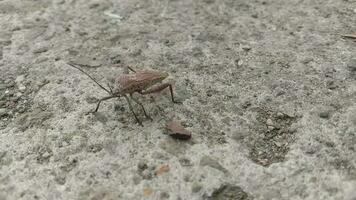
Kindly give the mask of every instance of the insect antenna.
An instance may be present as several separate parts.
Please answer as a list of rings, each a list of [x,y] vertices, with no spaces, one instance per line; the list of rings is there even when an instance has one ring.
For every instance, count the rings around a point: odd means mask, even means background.
[[[86,75],[92,80],[101,88],[111,95],[112,93],[111,91],[107,89],[99,83],[90,75],[82,69],[74,65],[76,64],[69,62],[67,64],[77,69]]]

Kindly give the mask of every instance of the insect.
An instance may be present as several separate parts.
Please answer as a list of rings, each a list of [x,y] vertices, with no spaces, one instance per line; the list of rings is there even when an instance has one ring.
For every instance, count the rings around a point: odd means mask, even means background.
[[[114,88],[108,84],[108,89],[99,83],[89,74],[79,67],[80,65],[72,62],[68,62],[67,64],[79,70],[86,75],[98,85],[102,89],[106,91],[110,95],[99,99],[96,107],[94,111],[87,112],[89,113],[93,113],[97,112],[102,102],[113,98],[117,98],[124,97],[128,104],[129,108],[136,120],[139,125],[143,126],[142,122],[137,116],[132,106],[131,101],[132,100],[139,105],[142,109],[146,118],[150,119],[152,122],[152,119],[147,113],[143,105],[139,100],[134,97],[134,93],[138,93],[142,95],[154,93],[159,92],[165,89],[165,88],[169,88],[172,102],[175,103],[181,103],[176,101],[173,94],[173,89],[172,84],[168,83],[163,83],[161,82],[169,76],[168,72],[163,72],[152,70],[144,70],[136,71],[129,67],[127,68],[134,73],[130,74],[125,74],[120,76],[116,79]]]

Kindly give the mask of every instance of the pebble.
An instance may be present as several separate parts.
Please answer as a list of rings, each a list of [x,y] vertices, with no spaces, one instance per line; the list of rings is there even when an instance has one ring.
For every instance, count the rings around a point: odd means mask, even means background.
[[[92,59],[93,58],[85,57],[80,57],[73,61],[75,64],[82,65],[88,67],[94,67],[92,68],[100,67],[101,65],[101,63],[97,61]]]
[[[171,121],[167,124],[166,128],[168,129],[169,133],[170,136],[176,139],[187,140],[191,138],[191,133],[184,128],[179,121]]]
[[[178,162],[182,165],[181,166],[185,167],[188,166],[192,166],[192,164],[190,160],[186,158],[182,158],[178,160],[180,161]]]
[[[169,172],[170,168],[169,169],[169,165],[165,164],[167,165],[164,165],[160,166],[157,170],[156,168],[155,175],[158,176],[159,176],[165,173]]]
[[[238,59],[237,63],[237,67],[238,65],[239,67],[243,65],[244,64],[243,60],[239,59]]]
[[[250,46],[244,45],[242,47],[243,50],[248,51],[252,49]]]
[[[18,76],[15,80],[16,83],[20,83],[24,81],[25,77],[24,75],[19,75],[21,76]]]
[[[153,176],[150,170],[146,169],[147,170],[142,171],[141,175],[143,179],[149,180],[152,179]]]
[[[137,165],[138,170],[141,171],[142,171],[148,168],[148,165],[145,163],[147,162],[142,160],[140,161],[139,162]]]
[[[0,84],[0,90],[6,89],[7,87],[7,85],[5,84]]]
[[[161,192],[160,194],[160,198],[163,199],[169,199],[170,195],[166,192]]]
[[[197,182],[193,182],[191,189],[193,193],[197,193],[198,192],[202,189],[202,185],[201,184]]]
[[[18,88],[19,88],[20,91],[25,91],[26,90],[26,86],[25,86],[21,84],[20,84]]]
[[[44,47],[40,47],[33,50],[33,53],[37,54],[38,53],[42,53],[48,51],[48,47],[46,46],[42,46]]]
[[[142,180],[141,176],[140,176],[136,174],[134,175],[133,175],[132,179],[135,185],[138,185]]]
[[[355,72],[356,70],[356,59],[351,59],[348,64],[348,67],[350,71]]]
[[[108,121],[107,117],[102,113],[96,112],[94,113],[95,119],[104,124],[106,124],[107,120]]]
[[[326,110],[327,111],[323,111],[319,113],[319,117],[326,119],[330,118],[330,111]]]
[[[277,113],[277,118],[282,119],[284,116],[284,114],[280,112]]]
[[[273,126],[274,125],[272,120],[271,119],[267,119],[266,122],[267,125],[269,126]]]
[[[215,160],[208,156],[203,156],[200,161],[200,166],[209,166],[225,173],[229,172],[222,166],[221,166],[219,162]]]
[[[100,100],[99,99],[95,97],[91,96],[87,96],[85,99],[87,103],[91,104],[96,103]]]
[[[0,108],[0,116],[3,116],[7,114],[6,109],[4,108]]]
[[[268,130],[272,131],[273,130],[276,128],[273,126],[267,126]]]

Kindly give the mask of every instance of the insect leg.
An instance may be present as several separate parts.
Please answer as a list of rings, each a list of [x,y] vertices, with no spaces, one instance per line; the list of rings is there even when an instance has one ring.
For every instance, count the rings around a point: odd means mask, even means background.
[[[97,112],[100,106],[101,102],[111,99],[117,97],[115,96],[109,96],[105,97],[99,100],[97,104],[96,109],[93,111],[88,112],[87,114],[92,113],[93,113]]]
[[[153,87],[144,91],[138,92],[143,95],[153,93],[159,92],[168,87],[169,87],[170,92],[172,101],[174,103],[179,103],[181,102],[177,101],[174,99],[173,90],[172,84],[168,83],[164,83],[164,84],[159,85],[155,87]]]
[[[131,71],[135,73],[137,71],[128,66],[127,68]]]
[[[137,122],[138,124],[139,122],[139,125],[143,126],[142,122],[139,120],[135,112],[134,111],[129,98],[128,99],[127,95],[123,95],[128,103],[129,107],[129,108],[133,114]]]
[[[113,94],[113,88],[112,87],[108,82],[107,85],[111,94]]]
[[[147,113],[142,103],[137,99],[132,95],[134,94],[130,94],[131,99],[136,103],[140,105],[142,109],[143,110],[146,117],[147,118],[151,120],[152,122],[153,120]]]

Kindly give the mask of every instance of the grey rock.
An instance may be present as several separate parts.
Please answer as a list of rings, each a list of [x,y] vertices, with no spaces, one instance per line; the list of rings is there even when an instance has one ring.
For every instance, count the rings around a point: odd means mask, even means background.
[[[134,174],[132,178],[133,181],[135,185],[137,185],[142,181],[142,177],[136,174]]]
[[[160,199],[169,199],[170,195],[166,192],[161,192],[160,195]]]
[[[22,115],[17,119],[17,123],[19,124],[20,129],[24,131],[25,130],[28,128],[35,126],[39,126],[43,125],[43,122],[47,120],[53,116],[53,112],[43,111],[40,109],[35,109],[34,111]]]
[[[182,158],[178,160],[180,161],[178,162],[182,165],[181,166],[187,167],[188,166],[192,166],[192,165],[191,161],[187,158]]]
[[[6,115],[7,113],[6,109],[4,108],[0,108],[0,117]]]
[[[77,57],[74,61],[73,59],[73,63],[74,63],[81,66],[90,67],[94,68],[102,66],[101,65],[101,63],[97,61],[92,58],[83,56],[82,56],[78,58]]]
[[[39,47],[33,50],[33,53],[37,54],[47,52],[49,48],[50,47],[44,46],[40,47]]]
[[[203,156],[200,161],[200,166],[208,166],[223,172],[224,173],[228,173],[228,170],[227,170],[217,161],[208,156]]]
[[[7,88],[7,84],[3,83],[0,83],[0,90],[3,90]]]
[[[347,66],[348,66],[348,69],[353,72],[356,72],[356,59],[354,58],[350,60]]]
[[[104,124],[108,121],[108,120],[104,113],[98,112],[96,112],[94,113],[95,119]]]
[[[212,193],[210,197],[208,197],[208,200],[252,200],[253,198],[248,195],[245,191],[243,191],[241,187],[232,185],[230,184],[225,184],[221,186]]]
[[[192,185],[191,189],[193,193],[197,193],[198,192],[202,189],[202,185],[201,184],[197,182],[193,182]]]
[[[274,124],[272,120],[273,119],[267,119],[266,124],[269,126],[273,126]]]
[[[325,111],[321,111],[319,114],[319,116],[320,118],[329,119],[331,115],[331,111],[329,110],[323,110]]]
[[[148,169],[147,161],[142,160],[138,162],[140,163],[137,164],[137,168],[139,172],[143,172],[141,171]]]

